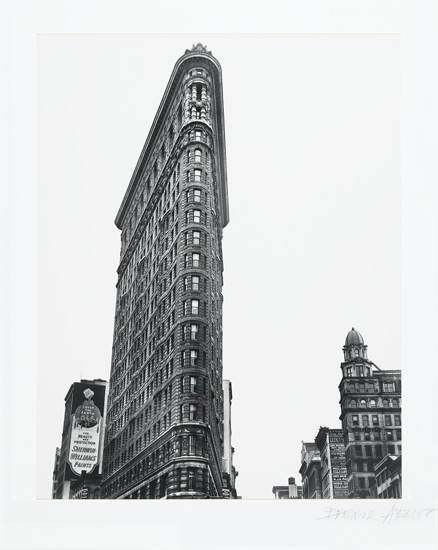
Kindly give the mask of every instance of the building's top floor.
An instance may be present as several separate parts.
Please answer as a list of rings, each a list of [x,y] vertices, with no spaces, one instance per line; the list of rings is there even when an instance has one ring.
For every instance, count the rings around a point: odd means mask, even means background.
[[[97,379],[90,380],[86,379],[82,379],[78,382],[74,382],[70,387],[66,395],[64,400],[67,402],[72,395],[74,391],[75,386],[84,385],[88,385],[107,386],[108,382],[105,380],[99,378]]]
[[[373,362],[368,357],[367,347],[361,334],[353,328],[347,335],[343,348],[344,360],[341,364],[343,378],[375,378],[376,380],[389,379],[396,380],[401,378],[401,370],[382,370]]]
[[[321,453],[322,453],[327,444],[330,445],[330,443],[336,446],[337,453],[340,448],[342,448],[344,444],[343,433],[342,429],[331,429],[327,427],[320,427],[319,431],[315,439],[315,443]]]

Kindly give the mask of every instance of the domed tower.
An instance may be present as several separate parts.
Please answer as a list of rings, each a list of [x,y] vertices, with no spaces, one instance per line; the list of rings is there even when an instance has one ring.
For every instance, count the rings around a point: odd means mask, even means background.
[[[396,458],[401,455],[401,370],[380,370],[367,356],[367,347],[361,334],[353,328],[347,335],[343,348],[344,360],[341,364],[342,379],[339,385],[341,412],[340,418],[342,422],[347,472],[348,492],[349,498],[392,498],[384,494],[387,489],[380,490],[376,482],[375,470],[387,455]],[[399,484],[391,496],[401,496],[401,484]]]
[[[362,335],[357,331],[353,327],[347,335],[343,349],[344,357],[344,362],[342,365],[344,376],[370,376],[371,374],[372,362],[368,361],[367,352],[367,345],[365,345]]]

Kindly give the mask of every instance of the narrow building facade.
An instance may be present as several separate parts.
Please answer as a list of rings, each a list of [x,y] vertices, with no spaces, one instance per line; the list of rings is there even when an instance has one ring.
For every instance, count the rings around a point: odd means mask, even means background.
[[[105,427],[106,398],[107,382],[101,379],[87,380],[83,379],[72,384],[65,398],[65,409],[61,447],[56,449],[55,461],[53,477],[52,494],[53,499],[69,499],[76,498],[74,488],[81,484],[85,489],[92,488],[86,492],[82,498],[100,498],[100,485],[102,477],[102,455]]]
[[[221,66],[206,48],[200,44],[187,51],[176,63],[115,221],[121,232],[121,254],[119,263],[104,465],[102,498],[136,498],[147,499],[170,498],[223,498],[231,493],[223,487],[224,431],[224,411],[222,366],[222,290],[223,280],[222,231],[229,221],[222,77]],[[227,472],[231,468],[227,441]]]
[[[302,442],[301,461],[301,465],[299,471],[301,475],[302,485],[302,499],[323,499],[322,482],[322,472],[320,451],[315,443],[311,442]]]
[[[322,495],[322,499],[339,499],[348,498],[347,471],[346,467],[345,450],[343,434],[341,429],[330,429],[326,427],[321,427],[315,439],[315,443],[320,451],[321,465],[321,473]]]

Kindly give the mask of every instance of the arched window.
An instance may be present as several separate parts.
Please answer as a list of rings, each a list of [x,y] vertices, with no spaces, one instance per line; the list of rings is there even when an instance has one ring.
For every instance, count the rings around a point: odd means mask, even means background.
[[[371,408],[375,408],[376,406],[376,401],[373,399],[371,399],[369,403]]]
[[[397,399],[393,399],[392,402],[392,406],[396,408],[399,406],[398,401]]]
[[[382,402],[382,406],[387,408],[389,405],[389,403],[387,399],[383,399]]]
[[[350,407],[355,408],[356,408],[356,399],[355,401],[354,399],[350,401]]]
[[[195,149],[194,156],[194,160],[196,163],[200,163],[201,161],[201,150],[199,149]]]
[[[361,399],[360,402],[360,407],[365,408],[366,408],[366,401],[363,399]]]
[[[355,357],[358,357],[359,355],[359,351],[356,347],[354,351]]]

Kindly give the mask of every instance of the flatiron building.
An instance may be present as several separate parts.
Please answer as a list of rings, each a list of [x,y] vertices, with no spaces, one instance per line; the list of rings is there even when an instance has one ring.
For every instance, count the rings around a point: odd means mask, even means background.
[[[222,292],[223,278],[222,231],[229,221],[222,79],[220,64],[205,47],[199,44],[188,51],[177,61],[115,220],[121,232],[121,252],[118,270],[117,293],[104,454],[102,498],[134,498],[147,499],[170,498],[222,498],[230,495],[224,484],[227,472],[234,471],[224,455],[224,409],[222,363]]]

